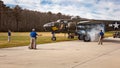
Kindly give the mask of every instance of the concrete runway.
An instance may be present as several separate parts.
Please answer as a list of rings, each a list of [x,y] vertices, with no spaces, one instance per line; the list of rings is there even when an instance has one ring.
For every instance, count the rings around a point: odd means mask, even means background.
[[[69,41],[54,43],[45,44],[37,45],[38,50],[29,50],[27,46],[21,47],[6,48],[0,49],[0,68],[120,68],[120,38],[112,39],[114,38],[106,38],[103,45],[98,45],[97,42],[85,42],[77,40],[78,41]]]

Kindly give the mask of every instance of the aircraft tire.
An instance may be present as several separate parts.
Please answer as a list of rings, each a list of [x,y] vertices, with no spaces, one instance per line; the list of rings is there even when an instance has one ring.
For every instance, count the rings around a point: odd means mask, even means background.
[[[90,36],[89,35],[85,35],[83,40],[85,41],[83,42],[90,42]]]
[[[56,37],[52,37],[51,39],[52,41],[56,41]]]
[[[69,35],[68,38],[69,39],[72,37]]]
[[[78,35],[78,39],[81,40],[83,40],[83,36],[82,35]]]
[[[72,35],[68,36],[68,39],[74,39],[74,36],[70,36]]]
[[[71,39],[74,39],[74,36],[71,36]]]

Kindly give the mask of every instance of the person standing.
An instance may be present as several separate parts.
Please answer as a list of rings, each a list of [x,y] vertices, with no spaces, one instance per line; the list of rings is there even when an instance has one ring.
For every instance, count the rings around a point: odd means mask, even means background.
[[[30,38],[30,44],[29,49],[36,49],[36,43],[37,35],[38,35],[36,31],[34,30],[36,29],[32,29],[32,32],[30,32],[30,36],[31,40]]]
[[[101,45],[103,44],[104,33],[101,29],[99,35],[100,37],[99,38],[98,45],[102,44]]]
[[[11,40],[11,32],[12,31],[8,30],[8,42],[12,41]]]

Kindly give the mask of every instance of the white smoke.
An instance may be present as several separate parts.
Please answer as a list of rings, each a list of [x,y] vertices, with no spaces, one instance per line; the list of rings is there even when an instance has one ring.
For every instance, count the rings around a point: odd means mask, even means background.
[[[101,29],[104,33],[104,24],[99,24],[95,25],[94,27],[91,27],[93,28],[89,30],[88,33],[90,35],[91,41],[98,41],[99,37],[99,33]]]

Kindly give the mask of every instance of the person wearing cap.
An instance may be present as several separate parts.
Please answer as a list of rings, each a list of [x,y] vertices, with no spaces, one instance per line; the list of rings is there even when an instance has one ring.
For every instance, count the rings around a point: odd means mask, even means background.
[[[30,44],[29,49],[36,49],[36,43],[37,35],[38,35],[36,31],[34,30],[36,29],[32,29],[32,32],[30,32],[30,36],[31,40],[30,38]]]
[[[101,29],[99,35],[100,35],[98,43],[99,46],[101,44],[102,46],[103,42],[104,34],[102,30]]]

